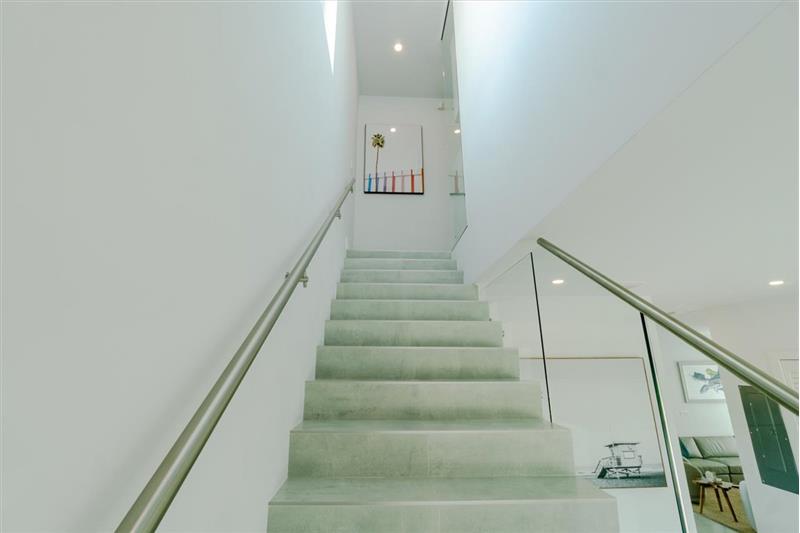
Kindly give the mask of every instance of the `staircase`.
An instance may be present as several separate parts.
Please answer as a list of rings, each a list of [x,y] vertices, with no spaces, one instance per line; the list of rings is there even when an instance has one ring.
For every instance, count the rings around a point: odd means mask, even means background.
[[[318,348],[316,380],[306,383],[304,421],[290,433],[289,478],[269,504],[269,533],[320,533],[343,532],[375,533],[562,532],[617,532],[616,500],[574,475],[570,431],[542,420],[539,384],[519,381],[518,355],[515,349],[503,348],[501,323],[490,321],[488,303],[478,301],[477,287],[463,284],[463,276],[448,252],[370,251],[349,250],[325,332],[325,345]]]

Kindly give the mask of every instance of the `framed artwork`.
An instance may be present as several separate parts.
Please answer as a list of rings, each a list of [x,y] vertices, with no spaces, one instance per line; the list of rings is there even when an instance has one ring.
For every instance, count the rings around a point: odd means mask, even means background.
[[[368,194],[422,195],[425,191],[425,179],[422,125],[394,124],[373,124],[369,123],[364,126],[363,193]]]
[[[718,402],[725,401],[725,396],[720,376],[719,366],[713,362],[697,361],[686,361],[678,363],[680,376],[686,402]]]

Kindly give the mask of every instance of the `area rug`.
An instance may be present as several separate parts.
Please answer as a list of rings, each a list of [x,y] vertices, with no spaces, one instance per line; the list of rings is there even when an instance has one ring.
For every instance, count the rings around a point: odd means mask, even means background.
[[[734,522],[733,518],[721,490],[720,495],[722,503],[723,511],[719,511],[719,507],[714,494],[713,490],[706,490],[706,499],[703,510],[702,515],[721,524],[736,531],[746,533],[755,533],[748,521],[738,489],[733,488],[728,493],[730,500],[739,522]],[[694,511],[700,514],[699,504],[693,504]]]

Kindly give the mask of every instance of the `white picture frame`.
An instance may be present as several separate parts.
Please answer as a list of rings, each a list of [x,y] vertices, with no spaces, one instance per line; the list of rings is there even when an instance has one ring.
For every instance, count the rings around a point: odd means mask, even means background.
[[[684,394],[685,401],[688,403],[701,402],[725,402],[725,395],[720,376],[719,365],[710,361],[701,361],[686,361],[678,362],[680,376]]]

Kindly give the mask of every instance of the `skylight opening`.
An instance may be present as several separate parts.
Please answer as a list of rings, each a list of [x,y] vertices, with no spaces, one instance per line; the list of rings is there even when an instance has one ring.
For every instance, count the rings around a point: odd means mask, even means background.
[[[338,0],[322,0],[323,8],[323,16],[328,50],[331,70],[332,75],[334,73],[336,34]]]

